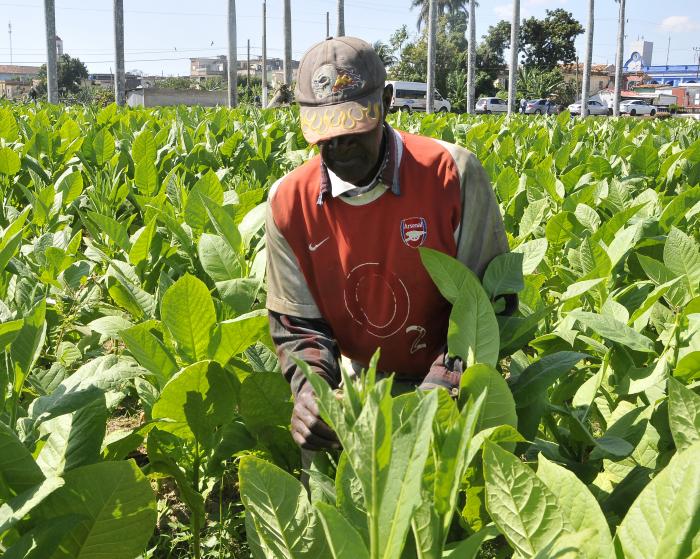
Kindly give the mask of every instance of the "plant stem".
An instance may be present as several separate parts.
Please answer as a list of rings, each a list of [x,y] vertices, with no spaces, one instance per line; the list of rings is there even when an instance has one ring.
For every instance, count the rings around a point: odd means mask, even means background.
[[[193,537],[193,554],[195,559],[201,559],[201,543],[200,539],[201,519],[198,511],[192,511]],[[193,487],[196,492],[199,492],[199,476],[200,456],[200,452],[198,440],[195,440],[195,455],[193,463]]]

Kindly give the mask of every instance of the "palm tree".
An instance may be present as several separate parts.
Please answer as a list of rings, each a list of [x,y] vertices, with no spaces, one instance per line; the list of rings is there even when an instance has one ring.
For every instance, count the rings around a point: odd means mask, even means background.
[[[283,67],[284,83],[289,86],[292,82],[291,49],[292,51],[291,28],[291,13],[290,0],[284,0],[283,11],[284,39],[284,50]]]
[[[229,107],[234,107],[238,104],[237,87],[237,51],[236,44],[237,40],[236,35],[236,7],[235,0],[229,0],[228,5],[228,56],[227,67],[228,89],[228,99]]]
[[[344,14],[344,0],[337,0],[337,31],[336,36],[340,37],[345,35]]]
[[[392,51],[389,45],[381,41],[377,41],[372,44],[373,48],[383,63],[386,68],[396,63],[397,60]]]
[[[428,20],[429,24],[428,31],[428,43],[427,82],[426,105],[426,113],[432,113],[434,106],[435,74],[436,51],[437,43],[437,0],[429,0]]]
[[[615,78],[614,90],[613,111],[613,116],[619,116],[619,110],[622,80],[622,67],[623,61],[624,39],[625,9],[625,0],[615,0],[620,3],[618,28],[617,49],[616,55]]]
[[[471,114],[474,110],[475,82],[476,50],[475,14],[475,0],[469,0],[469,12],[468,19],[469,29],[468,52],[467,94],[467,113]]]
[[[590,79],[592,59],[594,23],[594,0],[589,0],[588,9],[587,36],[586,34],[587,41],[584,65],[583,85],[582,87],[581,116],[586,117],[588,114],[588,102],[590,83]]]
[[[520,11],[520,0],[514,0],[513,11],[511,25],[510,66],[509,73],[508,96],[508,114],[510,114],[515,110],[517,113],[516,102],[516,84],[518,67],[519,35]]]
[[[469,0],[435,0],[437,14],[449,13],[461,11],[467,15],[467,9]],[[423,24],[429,21],[429,8],[430,0],[411,0],[411,9],[418,7],[420,10],[417,22],[417,27],[419,31]]]

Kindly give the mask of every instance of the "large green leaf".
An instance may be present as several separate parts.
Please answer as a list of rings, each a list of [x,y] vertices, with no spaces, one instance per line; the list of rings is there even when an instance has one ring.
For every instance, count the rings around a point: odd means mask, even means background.
[[[586,327],[591,329],[595,333],[608,340],[621,344],[634,350],[643,352],[654,353],[655,351],[653,342],[648,338],[625,324],[611,317],[589,312],[581,311],[573,311],[568,315],[577,320]]]
[[[494,522],[513,548],[522,556],[526,558],[532,557],[541,549],[545,547],[563,532],[573,532],[558,504],[556,497],[528,466],[524,464],[515,456],[487,440],[484,445],[483,458],[484,473],[486,484],[486,507]]]
[[[369,559],[370,555],[360,535],[348,520],[334,507],[328,504],[320,502],[315,504],[316,509],[321,520],[326,537],[330,550],[331,555],[333,559]]]
[[[241,265],[237,256],[230,247],[226,240],[219,236],[205,233],[200,237],[198,248],[198,255],[203,268],[213,281],[218,282],[230,280],[240,277],[242,272]]]
[[[216,323],[216,315],[213,302],[206,285],[200,280],[187,273],[165,292],[161,305],[161,315],[163,322],[171,333],[177,345],[177,349],[184,359],[191,363],[208,358],[208,349],[213,328]]]
[[[454,304],[464,287],[465,282],[467,282],[467,268],[459,261],[445,254],[435,250],[422,247],[418,249],[423,264],[441,293],[450,303]]]
[[[537,475],[556,497],[559,507],[567,521],[576,532],[592,531],[591,537],[582,542],[581,550],[584,556],[592,559],[597,558],[613,558],[613,545],[607,521],[594,496],[584,484],[571,471],[548,460],[544,455],[540,454],[538,461]]]
[[[481,412],[475,428],[476,433],[489,428],[501,425],[509,425],[517,428],[517,419],[516,408],[511,391],[502,375],[492,367],[484,364],[479,364],[468,368],[462,375],[460,383],[460,405],[466,405],[469,399],[477,400],[481,394],[486,393],[485,399],[481,407]]]
[[[0,506],[0,534],[4,533],[15,525],[31,512],[52,493],[64,485],[64,480],[58,477],[51,477],[30,488],[18,495],[4,502]]]
[[[546,355],[530,365],[521,373],[511,387],[513,395],[518,407],[524,407],[540,397],[553,383],[580,361],[589,355],[581,353],[566,351]]]
[[[46,311],[46,302],[42,298],[25,318],[21,329],[11,345],[10,355],[14,365],[15,376],[14,381],[14,389],[16,393],[20,391],[28,374],[41,353],[45,340],[47,327],[45,319]]]
[[[259,430],[267,427],[280,425],[286,426],[290,420],[292,413],[291,391],[288,383],[281,374],[270,372],[259,372],[248,375],[241,384],[239,410],[248,429],[254,433]]]
[[[168,421],[160,423],[159,428],[188,439],[195,438],[210,449],[212,447],[214,430],[233,419],[240,388],[237,376],[221,367],[218,363],[210,361],[201,361],[187,367],[172,377],[163,389],[151,412],[154,419],[163,419]]]
[[[664,263],[673,273],[680,276],[684,274],[689,278],[691,293],[695,296],[700,294],[700,249],[694,239],[676,227],[672,227],[665,242],[663,255]]]
[[[10,493],[19,494],[39,484],[44,478],[40,468],[36,464],[30,452],[20,441],[14,431],[4,423],[0,421],[0,470],[2,474],[0,478],[0,496],[7,498]]]
[[[260,540],[270,552],[266,559],[315,559],[328,556],[329,552],[320,523],[309,502],[306,490],[297,479],[270,463],[252,456],[247,456],[242,458],[239,464],[239,478],[241,498],[257,532],[255,538]]]
[[[131,353],[142,366],[156,375],[160,382],[164,384],[169,378],[177,372],[178,367],[173,357],[165,346],[150,330],[151,325],[146,322],[121,331],[120,336]]]
[[[2,147],[0,150],[0,174],[7,175],[13,175],[19,172],[21,168],[21,161],[19,156],[15,151],[8,147]]]
[[[497,295],[510,294],[515,294],[524,289],[523,274],[523,254],[514,252],[499,255],[490,262],[485,272],[483,280],[483,287],[493,300]]]
[[[51,495],[42,503],[39,514],[46,520],[73,513],[82,517],[69,532],[52,559],[135,559],[144,549],[155,528],[157,514],[155,497],[149,482],[135,463],[135,461],[104,462],[78,468],[64,474],[65,485]]]
[[[207,220],[207,211],[202,198],[210,199],[214,204],[223,205],[223,188],[216,174],[210,170],[196,182],[188,195],[185,207],[185,222],[196,231],[202,231]]]
[[[675,455],[664,469],[644,488],[631,506],[616,533],[616,543],[625,558],[634,559],[681,559],[689,557],[700,549],[700,463],[700,443],[695,443],[684,451]]]
[[[263,339],[268,335],[269,323],[266,309],[243,315],[231,320],[223,321],[216,326],[210,345],[210,354],[213,359],[224,365],[234,356],[240,354],[258,341]]]
[[[669,422],[673,438],[678,451],[682,451],[700,441],[700,396],[672,377],[668,377],[668,406]]]

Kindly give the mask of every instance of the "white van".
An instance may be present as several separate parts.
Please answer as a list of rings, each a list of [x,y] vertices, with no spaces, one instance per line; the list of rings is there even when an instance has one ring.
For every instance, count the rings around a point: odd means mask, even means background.
[[[392,110],[420,111],[426,111],[426,104],[427,84],[422,82],[394,81],[388,81],[385,83],[393,85],[393,93],[391,107]],[[451,103],[442,97],[437,90],[435,90],[434,101],[434,108],[435,112],[449,112],[451,109]]]

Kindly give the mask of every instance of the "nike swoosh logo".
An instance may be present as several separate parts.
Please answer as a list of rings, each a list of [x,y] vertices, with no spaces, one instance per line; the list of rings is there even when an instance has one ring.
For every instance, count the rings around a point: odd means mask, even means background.
[[[326,237],[326,238],[319,242],[315,244],[311,244],[311,242],[308,246],[309,250],[312,252],[316,251],[317,249],[327,241],[328,241],[330,237]]]

